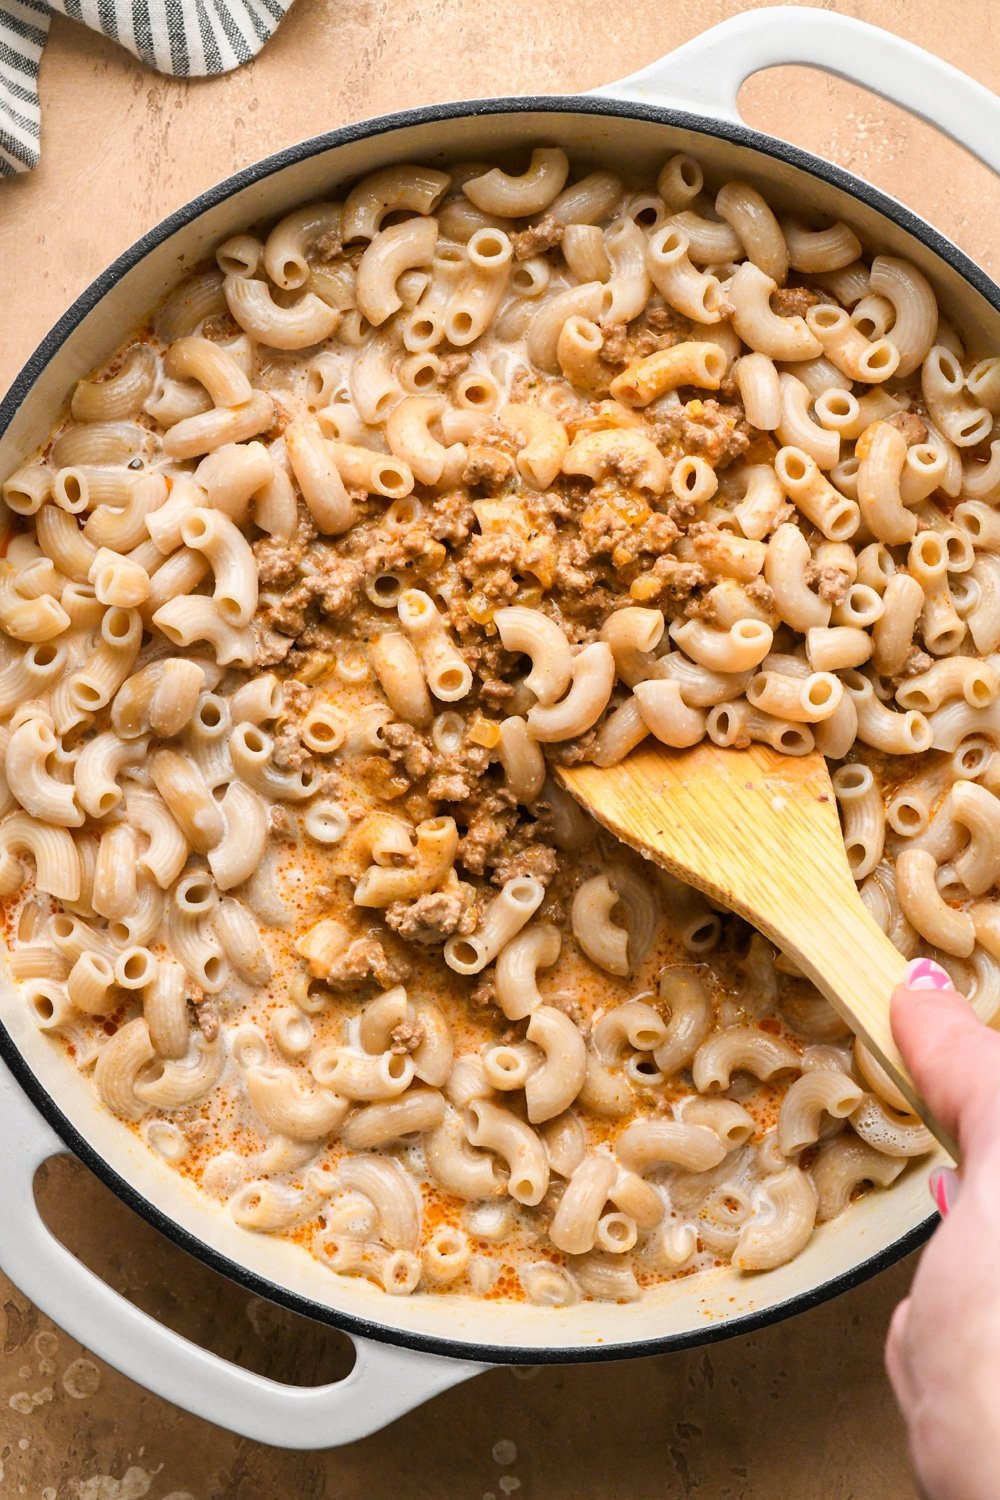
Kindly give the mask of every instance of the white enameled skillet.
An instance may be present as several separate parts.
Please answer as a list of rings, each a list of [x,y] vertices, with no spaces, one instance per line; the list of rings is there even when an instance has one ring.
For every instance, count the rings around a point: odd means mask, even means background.
[[[628,1306],[588,1302],[560,1310],[441,1297],[390,1298],[366,1282],[334,1278],[303,1250],[239,1228],[100,1107],[90,1082],[74,1073],[4,984],[0,1009],[0,1265],[18,1287],[69,1333],[134,1380],[206,1419],[263,1442],[311,1449],[356,1440],[491,1363],[596,1360],[663,1352],[739,1333],[802,1310],[859,1282],[921,1243],[933,1226],[923,1172],[910,1173],[889,1191],[872,1193],[820,1231],[791,1264],[753,1278],[721,1271],[672,1283]],[[258,163],[210,190],[152,230],[93,283],[42,342],[0,407],[0,474],[8,473],[45,438],[73,383],[105,359],[181,273],[237,228],[281,213],[393,161],[501,158],[533,143],[561,144],[576,163],[654,171],[672,151],[693,152],[712,175],[750,178],[776,203],[851,223],[865,245],[910,258],[932,279],[949,314],[975,347],[1000,348],[1000,287],[946,239],[898,203],[838,167],[744,126],[736,107],[738,88],[751,73],[783,63],[811,64],[860,83],[928,118],[1000,171],[1000,100],[949,66],[892,35],[827,11],[775,8],[748,12],[717,27],[627,80],[583,97],[500,98],[411,110],[318,136]],[[55,1240],[39,1218],[31,1188],[37,1166],[47,1157],[67,1150],[77,1154],[136,1211],[201,1259],[260,1294],[348,1331],[357,1346],[356,1367],[340,1384],[311,1388],[284,1387],[226,1363],[165,1329],[102,1283]]]

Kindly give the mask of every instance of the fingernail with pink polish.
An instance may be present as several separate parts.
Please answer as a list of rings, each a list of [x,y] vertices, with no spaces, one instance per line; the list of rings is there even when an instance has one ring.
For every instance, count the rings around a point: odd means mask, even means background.
[[[937,1168],[929,1174],[928,1185],[930,1193],[942,1218],[946,1217],[955,1204],[958,1195],[959,1181],[957,1172],[951,1168]]]
[[[908,990],[935,990],[939,991],[950,990],[954,988],[951,978],[943,968],[928,958],[917,958],[908,964],[904,984]]]

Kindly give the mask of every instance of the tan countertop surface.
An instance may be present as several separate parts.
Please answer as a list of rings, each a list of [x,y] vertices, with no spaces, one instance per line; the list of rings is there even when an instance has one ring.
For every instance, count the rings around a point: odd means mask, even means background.
[[[688,1353],[614,1365],[495,1371],[440,1397],[383,1433],[341,1450],[298,1455],[240,1440],[151,1396],[78,1347],[0,1276],[0,1495],[41,1500],[425,1500],[570,1500],[674,1500],[915,1500],[901,1426],[882,1372],[881,1345],[889,1314],[913,1275],[911,1260],[831,1303],[762,1333]],[[57,17],[42,67],[43,163],[27,177],[0,183],[0,388],[6,387],[45,330],[98,272],[139,234],[209,184],[281,146],[354,119],[426,102],[507,92],[584,90],[634,70],[727,15],[754,7],[732,0],[300,0],[255,64],[222,79],[187,83],[157,77],[116,47]],[[340,1337],[250,1297],[193,1262],[135,1219],[82,1169],[62,1160],[40,1174],[39,1196],[53,1225],[70,1246],[140,1305],[211,1348],[276,1377],[327,1380],[345,1366]],[[900,198],[945,231],[996,275],[1000,270],[1000,187],[988,172],[930,129],[864,92],[816,74],[790,69],[759,76],[743,90],[748,120],[836,160]],[[1000,35],[989,9],[963,0],[859,0],[853,4],[824,5],[881,24],[927,47],[988,85],[1000,78]]]

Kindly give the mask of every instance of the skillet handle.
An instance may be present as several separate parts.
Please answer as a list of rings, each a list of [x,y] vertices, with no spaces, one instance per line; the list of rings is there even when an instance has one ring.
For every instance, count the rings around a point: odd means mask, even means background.
[[[104,1283],[54,1237],[40,1218],[32,1190],[35,1173],[44,1160],[69,1151],[31,1104],[5,1067],[0,1066],[0,1266],[24,1295],[72,1337],[134,1381],[197,1416],[253,1440],[281,1447],[313,1450],[352,1442],[380,1429],[438,1393],[481,1372],[485,1366],[354,1338],[356,1361],[351,1373],[340,1382],[314,1387],[287,1386],[252,1373],[201,1348],[158,1323]]]
[[[801,64],[819,68],[867,88],[932,123],[1000,174],[1000,97],[929,52],[885,30],[831,11],[800,7],[778,6],[749,10],[716,25],[659,60],[624,79],[594,91],[597,96],[670,105],[739,124],[738,90],[756,72],[780,65]]]

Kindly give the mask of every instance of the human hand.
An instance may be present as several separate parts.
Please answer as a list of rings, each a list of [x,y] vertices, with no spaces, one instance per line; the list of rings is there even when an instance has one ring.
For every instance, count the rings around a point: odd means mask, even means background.
[[[918,1089],[933,1113],[959,1142],[962,1160],[960,1174],[943,1168],[931,1175],[931,1190],[943,1219],[922,1257],[908,1297],[895,1310],[886,1345],[886,1367],[908,1427],[913,1465],[929,1500],[996,1500],[1000,1493],[1000,1071],[1000,1034],[981,1024],[941,968],[918,959],[892,997],[891,1021],[896,1041]]]

